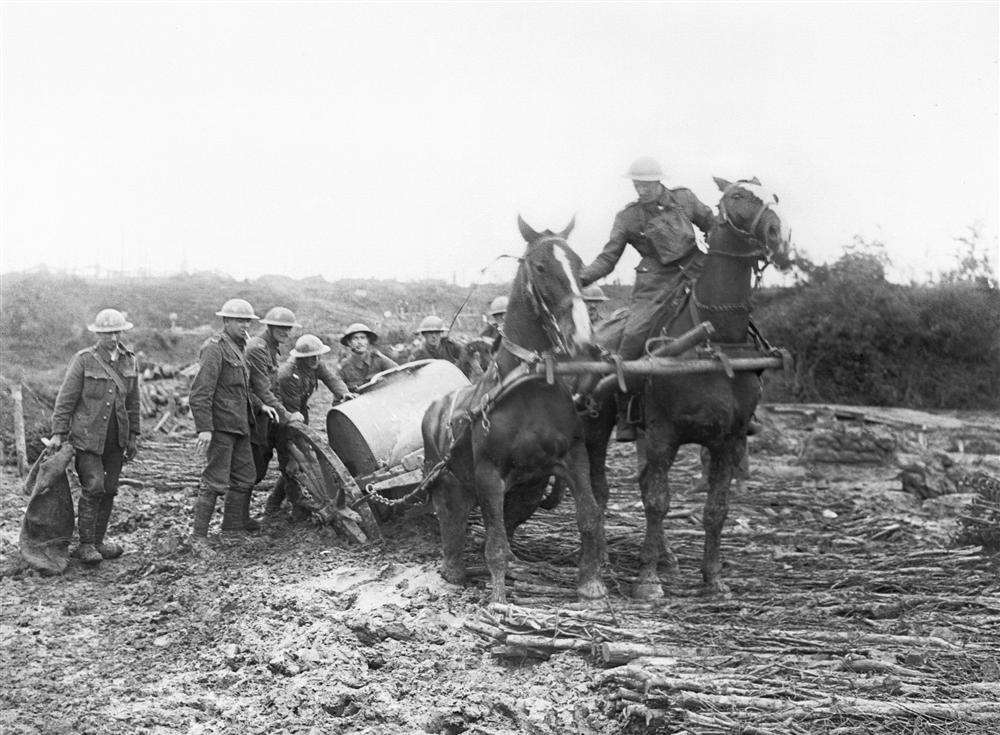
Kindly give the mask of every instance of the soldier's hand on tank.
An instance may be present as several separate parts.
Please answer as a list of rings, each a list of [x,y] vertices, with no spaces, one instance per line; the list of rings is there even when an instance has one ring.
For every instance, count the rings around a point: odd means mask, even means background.
[[[358,394],[351,392],[346,392],[340,399],[340,401],[345,401],[354,399],[358,397]]]
[[[271,421],[278,422],[279,420],[279,416],[277,410],[270,406],[264,405],[260,408],[264,414],[268,416]]]
[[[133,459],[137,452],[137,437],[131,437],[128,442],[124,452],[124,457],[125,461],[129,461]]]
[[[206,451],[212,439],[212,431],[203,431],[199,432],[195,446],[197,451]]]
[[[304,415],[300,412],[297,411],[290,414],[289,419],[289,423],[294,422],[304,423]]]

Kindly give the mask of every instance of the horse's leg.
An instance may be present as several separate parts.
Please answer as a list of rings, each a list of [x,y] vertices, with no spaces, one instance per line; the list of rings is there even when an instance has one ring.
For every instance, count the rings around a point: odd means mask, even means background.
[[[462,558],[466,540],[468,516],[475,497],[470,489],[465,488],[451,472],[445,471],[440,475],[432,492],[434,505],[439,524],[443,556],[441,574],[449,583],[460,584],[464,582],[466,570]]]
[[[607,449],[614,423],[613,401],[606,401],[599,416],[584,419],[584,430],[585,444],[589,465],[589,475],[592,494],[601,514],[600,535],[599,543],[602,564],[607,564],[609,560],[604,532],[604,520],[609,494],[609,490],[606,471]]]
[[[475,466],[475,484],[485,530],[485,556],[486,564],[491,576],[491,602],[506,603],[505,578],[509,558],[512,554],[506,537],[503,511],[505,488],[505,483],[496,466],[488,460],[480,459]]]
[[[586,448],[582,442],[578,442],[570,449],[566,467],[575,501],[577,522],[581,540],[581,551],[578,571],[577,590],[579,598],[587,600],[604,598],[607,594],[607,590],[601,578],[600,568],[604,551],[603,511],[596,501],[589,480],[590,469]]]
[[[661,554],[665,557],[671,574],[675,574],[677,565],[676,558],[664,541],[663,530],[663,520],[669,510],[670,500],[668,474],[677,452],[678,446],[672,430],[649,423],[647,430],[647,461],[639,480],[646,521],[646,531],[640,554],[641,567],[632,595],[639,599],[652,599],[662,597],[664,593],[660,581],[658,570]]]
[[[740,454],[745,446],[745,439],[731,438],[709,448],[710,456],[708,483],[708,494],[703,516],[703,525],[705,533],[705,542],[702,566],[703,586],[702,593],[706,595],[724,594],[728,592],[728,588],[721,578],[721,567],[720,546],[722,529],[727,515],[729,486],[732,479],[734,468],[740,460]]]
[[[586,448],[589,460],[590,480],[593,496],[603,513],[606,508],[609,494],[606,470],[607,449],[614,423],[614,402],[608,399],[601,407],[598,416],[584,418],[584,432]]]

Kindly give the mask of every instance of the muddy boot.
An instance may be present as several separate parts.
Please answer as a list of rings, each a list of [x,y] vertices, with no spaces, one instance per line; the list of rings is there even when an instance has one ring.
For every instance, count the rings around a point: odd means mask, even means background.
[[[255,519],[250,516],[250,509],[252,501],[252,488],[245,493],[245,501],[243,501],[242,519],[244,530],[250,532],[258,532],[261,528],[261,524]]]
[[[97,508],[94,537],[95,547],[101,556],[105,559],[114,559],[120,557],[124,552],[123,547],[115,542],[106,540],[105,537],[111,512],[113,507],[115,496],[106,494],[101,497],[100,503]]]
[[[615,438],[617,442],[634,442],[637,437],[636,421],[633,420],[632,413],[634,412],[633,404],[638,402],[637,397],[633,394],[618,394],[616,398],[617,408],[617,420],[615,432]]]
[[[217,494],[212,490],[203,487],[194,505],[192,533],[192,544],[199,539],[207,542],[208,529],[215,507]]]
[[[73,554],[84,563],[90,565],[99,563],[104,559],[95,546],[95,530],[97,503],[86,495],[81,495],[78,504],[78,513],[77,522],[80,544]]]
[[[265,515],[272,516],[280,513],[282,504],[286,496],[286,483],[284,475],[280,475],[275,484],[268,497],[265,508]]]
[[[244,514],[248,497],[248,492],[231,488],[226,493],[224,501],[222,525],[221,529],[224,536],[235,538],[242,534],[245,528],[244,523]]]

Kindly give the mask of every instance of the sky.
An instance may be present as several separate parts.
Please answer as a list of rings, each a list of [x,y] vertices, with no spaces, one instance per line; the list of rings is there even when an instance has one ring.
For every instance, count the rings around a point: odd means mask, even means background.
[[[0,9],[0,273],[46,265],[74,271],[222,271],[241,278],[262,275],[501,281],[511,275],[510,261],[488,266],[498,255],[523,251],[515,220],[520,213],[534,228],[558,230],[577,217],[570,244],[588,262],[605,244],[615,213],[636,197],[623,173],[633,158],[652,154],[666,168],[668,186],[686,186],[714,208],[720,196],[711,177],[758,177],[779,195],[797,247],[814,261],[832,261],[855,235],[885,242],[898,280],[918,279],[952,265],[956,237],[975,224],[997,263],[998,190],[998,3],[364,3],[198,3],[6,3]],[[629,283],[637,258],[624,257],[613,275]]]

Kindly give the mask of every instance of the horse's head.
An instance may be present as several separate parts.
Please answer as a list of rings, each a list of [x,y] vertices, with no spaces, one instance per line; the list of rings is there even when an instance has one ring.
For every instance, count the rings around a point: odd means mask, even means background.
[[[587,309],[581,293],[578,277],[583,262],[565,241],[575,224],[575,218],[559,234],[549,231],[537,232],[518,216],[519,230],[528,244],[519,269],[536,318],[540,321],[554,347],[561,347],[573,355],[592,344],[593,334]],[[509,308],[507,320],[512,316]]]
[[[723,222],[745,238],[748,245],[760,244],[766,256],[779,268],[783,270],[790,267],[791,236],[789,223],[779,212],[778,197],[755,178],[733,182],[717,177],[713,177],[723,195],[718,206]]]

